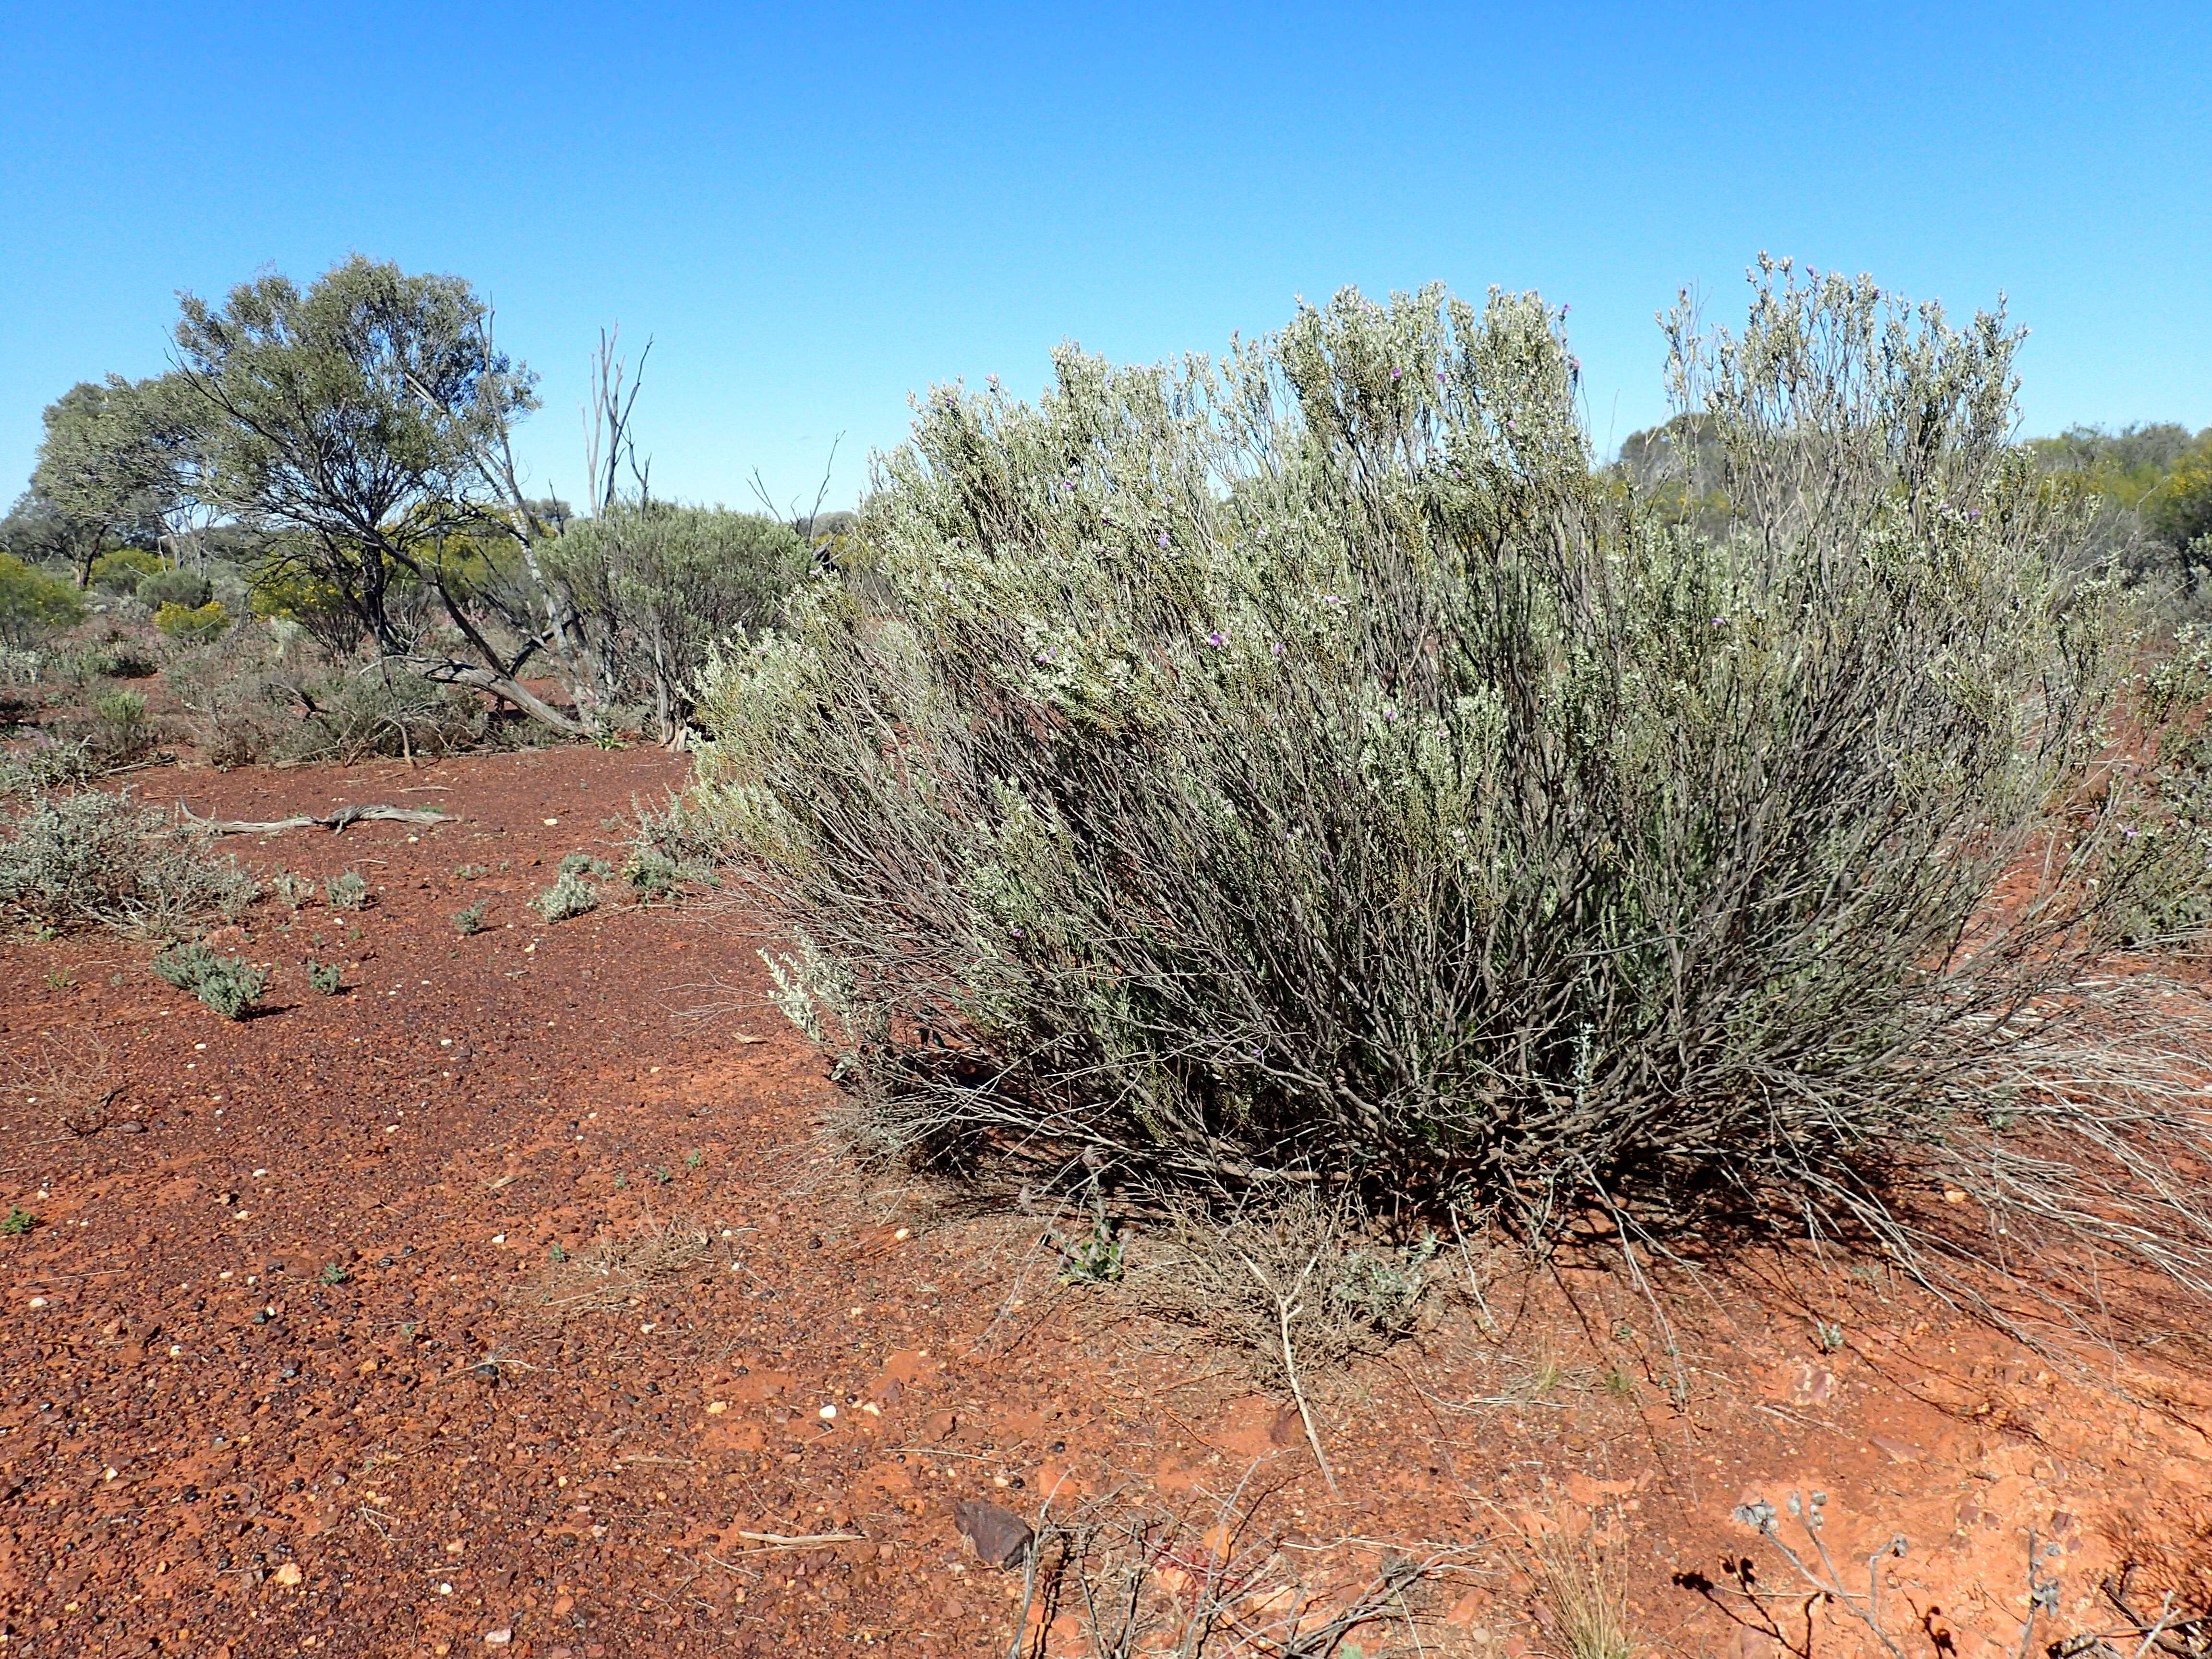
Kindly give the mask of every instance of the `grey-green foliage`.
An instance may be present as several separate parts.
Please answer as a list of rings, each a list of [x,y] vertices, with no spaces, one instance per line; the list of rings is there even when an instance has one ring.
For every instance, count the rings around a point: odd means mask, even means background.
[[[216,854],[211,833],[132,801],[127,795],[82,789],[70,795],[36,798],[18,813],[0,846],[0,907],[37,927],[58,932],[93,924],[137,933],[173,935],[188,933],[216,916],[233,921],[258,894],[258,886],[231,855]]]
[[[359,910],[366,905],[368,896],[366,880],[357,871],[349,871],[325,879],[324,887],[326,903],[333,909]]]
[[[1041,402],[934,391],[862,511],[869,583],[802,589],[787,629],[709,669],[696,810],[726,835],[736,871],[794,939],[783,1002],[844,1051],[867,1133],[959,1166],[992,1152],[1092,1157],[1153,1177],[1243,1181],[1321,1171],[1464,1194],[1543,1227],[1577,1194],[1681,1216],[1712,1198],[1845,1215],[1896,1236],[1881,1182],[1936,1169],[2029,1224],[2041,1176],[1981,1164],[1969,1103],[2052,1028],[2007,1016],[2079,976],[2101,904],[2127,884],[2115,792],[2068,823],[2053,807],[2085,775],[2124,655],[2107,588],[2063,580],[2074,521],[2010,443],[2014,335],[1986,314],[1961,330],[1856,281],[1767,269],[1741,334],[1669,327],[1675,393],[1718,445],[1731,517],[1711,534],[1595,471],[1576,406],[1577,367],[1554,319],[1534,296],[1339,298],[1219,362],[1121,368],[1066,349]],[[2112,1115],[2050,1105],[2046,1127],[2086,1138],[2169,1267],[2212,1285],[2205,1212],[2173,1200]],[[1997,882],[2039,851],[2008,911],[1979,921]],[[2132,1120],[2188,1139],[2185,1121]]]
[[[675,736],[691,717],[694,683],[714,643],[753,635],[776,618],[788,593],[804,580],[811,566],[805,544],[791,526],[762,515],[650,501],[617,504],[593,518],[575,520],[542,549],[545,568],[569,592],[586,622],[612,700],[650,704],[664,741]]]
[[[319,994],[327,996],[335,996],[343,987],[343,967],[337,963],[317,963],[311,961],[307,965],[310,986]]]
[[[552,885],[534,896],[529,902],[548,922],[558,922],[594,910],[599,903],[599,892],[580,872],[563,868]]]
[[[156,954],[152,960],[153,971],[173,986],[192,992],[203,1003],[225,1018],[242,1019],[258,1003],[268,983],[264,973],[241,957],[221,957],[204,944],[188,943]]]
[[[464,937],[474,935],[484,930],[483,915],[486,903],[480,902],[457,912],[453,918],[458,932]]]
[[[80,587],[88,583],[93,565],[107,549],[126,540],[151,547],[161,534],[163,515],[177,507],[195,468],[195,429],[174,376],[135,382],[112,374],[103,382],[81,382],[48,407],[28,497],[45,508],[54,527],[55,549],[73,564]]]
[[[65,786],[90,781],[106,769],[103,758],[95,753],[88,739],[41,743],[26,750],[0,756],[0,796],[30,796]]]
[[[173,604],[191,608],[205,605],[214,596],[210,580],[199,572],[180,568],[169,568],[145,574],[136,582],[136,597],[150,606]]]

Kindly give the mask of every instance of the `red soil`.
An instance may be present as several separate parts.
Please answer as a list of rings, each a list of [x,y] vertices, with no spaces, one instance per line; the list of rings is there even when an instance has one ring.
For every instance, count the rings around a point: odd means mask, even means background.
[[[1044,1498],[1164,1506],[1205,1525],[1237,1491],[1273,1576],[1322,1589],[1364,1576],[1387,1551],[1469,1546],[1463,1565],[1425,1587],[1423,1652],[1512,1654],[1557,1646],[1522,1537],[1600,1523],[1639,1626],[1662,1651],[1858,1651],[1865,1635],[1732,1516],[1740,1502],[1820,1488],[1850,1586],[1893,1533],[1910,1547],[1885,1567],[1892,1633],[1912,1653],[2018,1646],[2028,1533],[2056,1544],[2062,1607],[2035,1642],[2112,1624],[2097,1595],[2131,1525],[2170,1537],[2212,1486],[2203,1389],[2130,1370],[2130,1405],[1875,1279],[1795,1266],[1786,1294],[1737,1275],[1668,1304],[1680,1365],[1645,1295],[1616,1267],[1496,1272],[1486,1303],[1439,1297],[1430,1326],[1382,1362],[1315,1382],[1314,1412],[1341,1495],[1328,1494],[1296,1418],[1225,1354],[1146,1321],[1123,1291],[1058,1286],[1036,1217],[969,1220],[921,1189],[872,1187],[812,1133],[834,1092],[822,1061],[769,1010],[742,915],[721,907],[605,908],[553,927],[524,907],[570,850],[622,856],[610,817],[682,777],[665,755],[572,750],[361,769],[145,773],[142,797],[253,820],[371,801],[446,807],[452,823],[231,839],[257,869],[367,875],[374,901],[356,916],[264,900],[228,945],[277,969],[268,1012],[228,1024],[148,972],[149,947],[99,935],[0,948],[0,1056],[21,1070],[0,1102],[1,1195],[39,1224],[0,1243],[8,1365],[0,1380],[0,1654],[446,1655],[1006,1654],[1022,1586],[964,1549],[950,1506],[980,1496],[1035,1518]],[[708,1255],[615,1310],[554,1318],[537,1290],[552,1260],[677,1219],[706,1230]],[[1403,1621],[1355,1636],[1362,1653],[1416,1650]],[[347,963],[343,994],[309,989],[307,959]],[[459,938],[451,915],[483,899],[488,933]],[[787,1549],[747,1534],[855,1539]],[[1458,1282],[1484,1258],[1447,1250]],[[1750,1556],[1757,1600],[1728,1569]]]

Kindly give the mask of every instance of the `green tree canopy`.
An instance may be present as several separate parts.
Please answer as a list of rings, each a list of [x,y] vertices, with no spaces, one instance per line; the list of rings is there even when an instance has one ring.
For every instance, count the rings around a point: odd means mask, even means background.
[[[18,511],[44,523],[50,552],[66,558],[83,586],[100,555],[118,545],[155,546],[162,538],[164,520],[188,491],[196,428],[175,382],[167,378],[134,382],[112,375],[103,382],[82,381],[44,411],[45,431],[27,499]]]
[[[283,555],[331,589],[386,655],[405,658],[430,678],[483,688],[567,730],[580,728],[520,684],[522,665],[541,650],[562,651],[568,618],[551,601],[537,607],[538,627],[511,650],[498,649],[470,615],[468,579],[447,568],[446,549],[466,545],[475,564],[485,538],[519,545],[534,578],[532,544],[543,528],[516,487],[508,441],[512,423],[537,405],[532,373],[494,347],[488,306],[460,276],[406,274],[395,264],[353,256],[303,289],[281,275],[237,286],[220,307],[186,295],[176,332],[180,374],[202,404],[205,488],[225,508],[278,536]],[[398,580],[433,590],[473,660],[427,655],[390,600]]]

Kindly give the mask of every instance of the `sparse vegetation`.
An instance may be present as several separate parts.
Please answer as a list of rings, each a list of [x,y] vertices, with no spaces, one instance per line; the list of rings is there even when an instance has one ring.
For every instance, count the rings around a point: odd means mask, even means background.
[[[599,890],[580,873],[564,867],[553,884],[533,897],[529,902],[550,923],[556,923],[597,909],[600,901]]]
[[[651,1222],[631,1235],[602,1241],[579,1253],[552,1251],[550,1263],[523,1296],[523,1303],[563,1318],[580,1314],[622,1310],[635,1297],[671,1287],[711,1255],[712,1239],[705,1229],[686,1221]]]
[[[368,897],[368,890],[364,878],[357,872],[349,870],[325,880],[324,890],[325,902],[333,910],[356,911],[365,907]]]
[[[4,1219],[0,1219],[0,1235],[13,1237],[25,1237],[40,1224],[40,1217],[12,1204]]]
[[[335,996],[343,988],[343,969],[339,963],[319,963],[310,961],[307,965],[309,985],[316,993],[326,996]]]
[[[1551,1622],[1551,1632],[1564,1659],[1635,1659],[1642,1650],[1617,1576],[1602,1542],[1593,1532],[1573,1536],[1555,1529],[1540,1534],[1533,1543],[1534,1579]]]
[[[257,884],[230,855],[216,854],[210,832],[131,801],[128,796],[82,789],[74,794],[37,798],[17,815],[0,848],[0,906],[33,927],[57,933],[96,924],[139,934],[187,934],[214,916],[233,921],[258,894]]]
[[[458,933],[464,937],[473,936],[485,930],[484,920],[485,902],[481,901],[456,913],[453,919]]]
[[[257,1006],[269,982],[264,970],[239,957],[220,957],[203,944],[185,944],[155,955],[151,964],[156,975],[174,987],[192,992],[208,1007],[228,1020],[242,1019]]]

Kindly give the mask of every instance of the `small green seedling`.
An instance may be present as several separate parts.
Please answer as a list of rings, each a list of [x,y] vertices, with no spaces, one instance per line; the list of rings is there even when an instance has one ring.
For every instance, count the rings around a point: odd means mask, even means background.
[[[319,964],[311,961],[307,965],[309,983],[314,990],[325,996],[336,995],[342,987],[342,967],[337,963]]]
[[[1059,1244],[1062,1265],[1061,1283],[1104,1284],[1122,1278],[1126,1243],[1118,1236],[1118,1230],[1102,1215],[1097,1218],[1087,1234]]]
[[[654,1168],[653,1173],[656,1182],[664,1186],[673,1181],[672,1173],[665,1166]]]
[[[1814,1332],[1816,1346],[1823,1353],[1832,1353],[1841,1350],[1844,1344],[1844,1334],[1841,1324],[1816,1321]]]
[[[703,1154],[695,1148],[685,1155],[684,1161],[687,1166],[695,1169],[701,1167],[703,1164]]]
[[[459,933],[464,936],[471,936],[484,931],[485,925],[483,920],[485,905],[483,901],[454,914],[453,920]]]
[[[41,1224],[39,1217],[15,1206],[11,1206],[4,1220],[0,1220],[0,1235],[9,1237],[24,1237]]]
[[[325,884],[325,896],[331,908],[343,910],[359,910],[367,903],[368,888],[365,880],[358,872],[349,871],[327,879]]]
[[[550,1261],[556,1264],[565,1263],[568,1259],[568,1254],[559,1243],[556,1242],[550,1245],[549,1254]]]
[[[321,1277],[323,1284],[335,1286],[347,1282],[352,1276],[342,1264],[331,1263],[324,1269]]]
[[[58,991],[71,988],[76,981],[67,972],[58,969],[49,969],[44,977],[48,988]]]
[[[615,1175],[613,1184],[617,1190],[627,1189],[628,1182],[626,1173],[618,1172]]]

